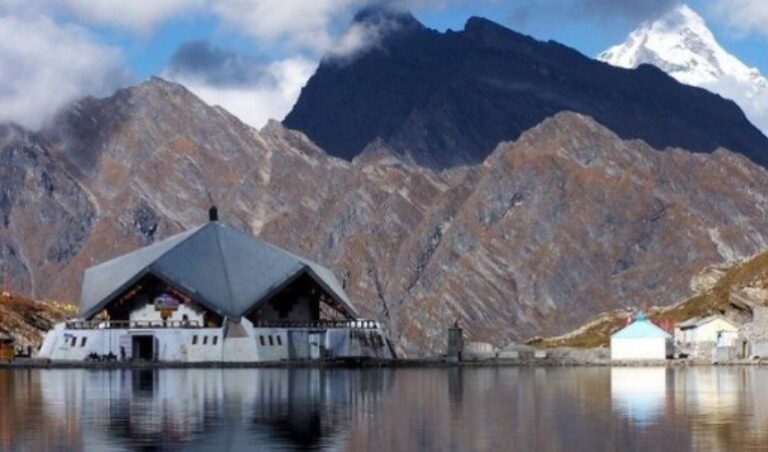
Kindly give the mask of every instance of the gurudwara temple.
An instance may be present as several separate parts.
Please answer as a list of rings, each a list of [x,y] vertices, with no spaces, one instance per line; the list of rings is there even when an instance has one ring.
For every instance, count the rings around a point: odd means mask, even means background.
[[[79,318],[58,324],[47,334],[38,356],[55,361],[109,360],[201,363],[210,362],[244,363],[296,360],[351,359],[367,358],[392,359],[395,353],[378,322],[361,320],[342,286],[330,270],[316,263],[293,254],[220,222],[214,206],[208,223],[87,269],[83,277]]]

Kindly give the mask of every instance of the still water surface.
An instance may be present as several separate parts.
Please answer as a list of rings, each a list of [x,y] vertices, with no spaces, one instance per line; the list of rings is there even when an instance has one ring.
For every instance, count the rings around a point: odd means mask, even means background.
[[[358,451],[467,450],[595,451],[614,450],[768,450],[768,368],[527,368],[318,370],[314,369],[45,370],[0,370],[0,450],[100,450],[171,449],[194,450],[346,450]]]

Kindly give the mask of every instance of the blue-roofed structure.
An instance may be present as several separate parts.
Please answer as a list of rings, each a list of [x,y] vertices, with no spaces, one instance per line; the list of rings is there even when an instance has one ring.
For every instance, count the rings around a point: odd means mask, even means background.
[[[638,314],[630,325],[616,332],[612,336],[612,338],[652,338],[656,337],[663,338],[671,338],[672,336],[667,332],[653,323],[643,314]]]

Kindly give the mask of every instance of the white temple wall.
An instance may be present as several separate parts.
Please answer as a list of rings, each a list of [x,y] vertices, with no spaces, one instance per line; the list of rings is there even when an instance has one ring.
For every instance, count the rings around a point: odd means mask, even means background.
[[[102,356],[112,353],[117,360],[132,359],[134,351],[134,336],[152,336],[153,359],[162,362],[261,362],[289,360],[296,357],[302,359],[330,356],[342,358],[363,356],[389,358],[389,351],[382,340],[374,340],[372,336],[382,337],[379,329],[347,329],[287,328],[255,328],[244,318],[239,333],[225,338],[225,328],[163,328],[141,329],[67,329],[62,322],[47,334],[38,357],[59,361],[83,361],[92,353]],[[312,342],[322,346],[322,356],[313,354]],[[292,347],[297,351],[298,355],[292,357]],[[291,340],[300,342],[291,345]],[[321,349],[316,349],[314,353],[319,353]]]

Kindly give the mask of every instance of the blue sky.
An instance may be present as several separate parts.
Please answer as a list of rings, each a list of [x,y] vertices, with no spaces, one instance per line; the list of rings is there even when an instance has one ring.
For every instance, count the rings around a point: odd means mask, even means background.
[[[537,3],[551,5],[531,12],[523,17],[519,17],[520,2],[502,1],[470,5],[462,5],[443,9],[420,11],[417,16],[424,22],[433,28],[442,29],[461,29],[467,17],[475,15],[489,18],[508,27],[542,40],[554,40],[574,48],[589,56],[594,56],[612,45],[622,42],[626,39],[627,35],[648,18],[641,15],[613,15],[608,17],[590,16],[589,14],[577,15],[567,8],[568,1],[551,0]],[[738,57],[748,65],[757,67],[764,74],[768,74],[768,36],[734,27],[720,15],[712,0],[690,0],[685,2],[703,16],[709,26],[724,48]],[[768,16],[768,1],[762,0],[764,5]]]
[[[12,120],[33,128],[43,123],[55,109],[82,95],[106,95],[118,87],[139,82],[155,74],[183,83],[207,102],[220,104],[254,126],[260,126],[269,117],[280,119],[289,110],[300,89],[324,53],[362,45],[360,37],[346,29],[353,14],[371,0],[98,0],[0,0],[0,88],[0,120]],[[679,0],[381,0],[410,9],[425,25],[440,30],[461,29],[469,16],[482,16],[539,39],[559,41],[591,56],[622,40],[643,21],[659,15]],[[689,5],[702,14],[723,46],[746,63],[768,73],[768,4],[767,0],[689,0]],[[24,40],[14,39],[20,35],[30,37]]]
[[[533,36],[542,40],[555,40],[577,49],[586,55],[593,56],[610,46],[623,41],[629,33],[644,20],[640,17],[625,17],[619,15],[607,18],[583,16],[567,17],[569,11],[561,10],[563,14],[556,14],[557,8],[544,8],[523,18],[517,17],[520,10],[519,1],[491,1],[487,2],[462,2],[456,5],[432,7],[416,7],[411,10],[425,25],[443,31],[447,29],[461,30],[470,16],[486,17],[513,29]],[[148,35],[123,32],[113,27],[101,27],[98,32],[106,42],[114,43],[124,49],[129,65],[138,77],[142,79],[161,72],[180,45],[185,42],[195,40],[207,40],[219,46],[267,60],[280,57],[287,51],[274,42],[254,40],[242,33],[223,26],[211,16],[191,14],[189,16],[172,19]],[[704,17],[722,45],[748,65],[756,67],[768,75],[768,37],[755,33],[745,33],[719,20],[710,0],[693,0],[686,2]],[[339,33],[345,23],[341,20],[331,28],[332,33]],[[547,2],[553,5],[566,2],[554,0]]]

